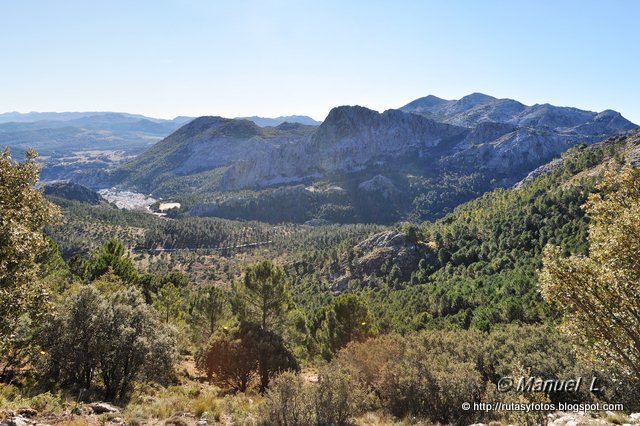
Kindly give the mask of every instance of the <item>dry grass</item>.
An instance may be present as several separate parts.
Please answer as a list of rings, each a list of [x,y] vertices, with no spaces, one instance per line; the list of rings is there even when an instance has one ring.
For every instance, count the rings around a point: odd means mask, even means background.
[[[620,413],[612,413],[604,416],[604,418],[608,423],[620,425],[626,424],[630,423],[628,417]]]
[[[91,423],[90,419],[84,417],[80,417],[76,416],[76,417],[70,419],[66,419],[55,423],[56,426],[85,426],[94,424],[98,424],[97,421],[93,423]]]

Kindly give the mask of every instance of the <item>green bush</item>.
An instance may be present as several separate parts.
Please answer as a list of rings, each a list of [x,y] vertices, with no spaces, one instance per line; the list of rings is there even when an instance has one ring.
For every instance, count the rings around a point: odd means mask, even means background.
[[[401,358],[394,362],[389,363],[381,374],[381,379],[377,390],[383,407],[398,417],[415,416],[442,423],[467,422],[474,420],[474,412],[461,410],[462,402],[479,402],[484,383],[475,363],[457,359],[453,353],[434,351],[423,345],[420,339],[410,339]]]
[[[318,425],[346,425],[350,424],[353,416],[361,413],[363,405],[362,392],[360,387],[355,383],[346,371],[328,366],[320,373],[315,394],[316,417]]]
[[[53,394],[49,392],[44,392],[46,393],[39,394],[32,397],[30,401],[30,406],[34,409],[40,412],[49,412],[51,413],[56,412],[62,407],[62,403],[60,397]]]
[[[109,400],[123,400],[127,398],[135,380],[160,381],[167,379],[172,372],[175,359],[175,337],[172,329],[160,322],[155,311],[145,303],[139,290],[132,288],[117,291],[108,297],[103,295],[91,285],[84,285],[77,294],[69,297],[59,306],[56,313],[40,334],[41,346],[47,354],[44,376],[49,381],[63,386],[91,388],[97,386],[103,390],[105,398]]]
[[[10,384],[6,384],[0,383],[0,401],[4,400],[9,401],[13,401],[20,398],[21,394],[19,389],[14,385]]]

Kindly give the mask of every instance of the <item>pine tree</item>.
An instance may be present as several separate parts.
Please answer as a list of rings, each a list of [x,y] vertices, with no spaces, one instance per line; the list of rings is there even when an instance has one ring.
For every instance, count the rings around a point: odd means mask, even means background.
[[[260,392],[265,392],[268,387],[270,378],[282,351],[274,351],[269,341],[280,338],[283,333],[287,315],[292,308],[291,297],[289,292],[284,270],[270,261],[263,261],[246,268],[242,281],[235,286],[235,296],[233,302],[233,308],[242,324],[259,326],[260,333],[255,333],[258,346],[258,366],[260,381]],[[257,336],[271,336],[270,340],[266,339]],[[277,345],[278,349],[285,346]]]
[[[182,301],[180,293],[173,283],[170,282],[163,285],[158,292],[154,300],[154,305],[159,312],[160,312],[165,323],[168,323],[170,320],[178,317],[180,313],[181,303]]]

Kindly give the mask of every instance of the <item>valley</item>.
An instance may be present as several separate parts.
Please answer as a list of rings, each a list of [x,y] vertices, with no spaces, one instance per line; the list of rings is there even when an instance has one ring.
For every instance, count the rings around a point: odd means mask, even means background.
[[[349,1],[32,1],[3,2],[1,11],[0,146],[0,426],[640,426],[640,86],[637,79],[640,2],[636,1]]]
[[[260,221],[275,223],[283,221],[301,223],[316,219],[333,223],[368,223],[391,224],[395,222],[433,220],[443,216],[460,204],[493,189],[512,186],[532,171],[576,144],[591,144],[613,135],[622,134],[637,127],[616,112],[608,110],[598,113],[548,105],[527,106],[510,99],[499,99],[476,93],[457,100],[445,100],[430,96],[418,99],[398,109],[381,113],[357,106],[335,107],[320,125],[288,123],[263,128],[248,120],[202,117],[194,120],[138,156],[111,169],[77,176],[74,181],[96,189],[106,186],[172,198],[181,203],[180,214]],[[272,206],[291,205],[275,212]]]
[[[268,425],[281,407],[279,392],[292,390],[315,403],[296,407],[314,418],[333,415],[320,391],[343,392],[337,399],[356,424],[391,424],[414,409],[395,401],[411,392],[366,371],[376,368],[422,386],[445,386],[453,373],[480,402],[492,397],[513,403],[519,395],[482,394],[481,389],[491,389],[502,375],[520,375],[523,368],[556,378],[591,370],[606,384],[606,392],[577,394],[580,401],[623,402],[626,412],[636,410],[633,378],[615,383],[622,368],[582,358],[583,346],[556,329],[566,305],[555,304],[541,290],[541,275],[550,261],[549,247],[569,259],[584,258],[593,250],[591,220],[585,211],[605,181],[631,173],[640,155],[640,132],[631,124],[617,119],[603,126],[610,134],[593,133],[568,144],[565,135],[578,130],[549,131],[537,159],[523,158],[507,172],[492,165],[492,157],[540,143],[539,130],[528,127],[517,135],[487,136],[489,147],[468,142],[476,129],[455,126],[466,123],[450,111],[453,101],[436,116],[442,123],[409,112],[378,113],[359,108],[333,111],[320,126],[282,124],[262,128],[244,120],[204,118],[191,121],[143,153],[100,170],[100,183],[87,167],[70,180],[44,182],[44,195],[62,215],[44,228],[48,249],[39,260],[38,278],[55,294],[59,329],[37,331],[45,375],[55,374],[48,354],[68,350],[76,319],[65,315],[66,306],[93,302],[97,311],[112,309],[141,309],[139,321],[156,321],[157,341],[166,341],[160,362],[179,362],[182,370],[155,379],[157,390],[108,398],[123,405],[111,413],[96,413],[89,398],[71,411],[53,397],[39,403],[16,397],[1,399],[8,407],[37,406],[39,419],[56,424],[114,422],[159,424],[177,420],[189,425],[258,421]],[[303,154],[305,178],[239,188],[227,187],[230,172],[245,164],[247,176],[262,172],[247,166],[246,152],[287,157],[292,147],[325,159],[338,154],[349,161],[340,166],[330,159],[325,165]],[[519,414],[480,414],[455,410],[468,392],[443,395],[441,406],[419,406],[419,416],[429,422],[520,421]],[[281,289],[276,325],[255,329],[253,286],[262,274]],[[263,393],[258,365],[240,363],[254,352],[254,339],[266,339],[282,367],[271,375]],[[405,366],[428,369],[433,375],[405,374]],[[19,357],[4,366],[9,372],[30,358]],[[475,120],[498,112],[466,112]],[[545,395],[553,403],[571,401],[560,395]],[[599,115],[580,113],[578,120],[597,120]],[[301,163],[289,164],[291,173],[303,170]],[[106,190],[89,184],[114,183]],[[530,414],[536,423],[546,412]],[[22,394],[40,392],[23,386]],[[91,354],[79,347],[76,357]],[[404,128],[390,131],[389,122]],[[216,363],[231,353],[236,358]],[[418,102],[424,109],[433,99]],[[553,419],[570,418],[555,412]],[[561,122],[572,124],[571,114]]]

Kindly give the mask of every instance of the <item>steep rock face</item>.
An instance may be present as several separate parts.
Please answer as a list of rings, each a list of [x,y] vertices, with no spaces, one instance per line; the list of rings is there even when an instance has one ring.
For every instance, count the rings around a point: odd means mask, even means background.
[[[259,154],[251,153],[246,158],[236,162],[227,169],[223,175],[220,184],[221,189],[226,190],[259,186],[263,187],[284,184],[296,183],[307,179],[321,176],[320,170],[308,144],[303,141],[299,143],[289,143],[264,153]]]
[[[580,145],[574,148],[578,150],[594,151],[598,149],[600,144],[613,144],[622,141],[626,141],[627,146],[619,151],[620,156],[626,163],[636,167],[640,166],[640,131],[634,130],[623,136],[614,136],[598,144],[588,145]],[[536,168],[529,172],[525,178],[515,184],[513,187],[518,188],[524,184],[540,176],[548,175],[552,173],[556,170],[564,166],[567,157],[563,154],[561,158],[557,158]]]
[[[430,150],[442,144],[454,144],[464,139],[469,133],[468,129],[440,123],[418,115],[404,113],[397,110],[389,110],[381,113],[358,106],[334,108],[317,130],[309,139],[283,145],[265,154],[254,154],[249,158],[234,165],[227,170],[222,181],[222,188],[233,189],[251,186],[266,186],[282,183],[298,182],[306,179],[338,172],[351,172],[361,170],[372,164],[383,164],[388,160],[406,155],[427,156]]]
[[[186,125],[119,170],[119,173],[125,175],[124,182],[129,182],[145,190],[152,190],[155,186],[153,181],[160,177],[170,177],[190,175],[228,165],[252,155],[258,158],[264,158],[279,146],[289,141],[307,137],[316,127],[298,124],[284,123],[275,127],[267,127],[263,128],[248,120],[237,120],[218,117],[200,117]]]
[[[575,144],[581,142],[588,142],[591,138],[581,138],[571,135],[566,135],[532,129],[518,129],[512,132],[507,133],[490,142],[471,146],[444,158],[442,162],[453,167],[464,167],[470,171],[476,169],[483,168],[496,173],[517,176],[524,170],[530,170],[558,155]],[[598,138],[592,138],[593,142]]]
[[[324,171],[346,170],[361,167],[372,161],[383,160],[388,157],[395,157],[414,152],[421,156],[425,155],[429,149],[447,142],[456,142],[463,139],[469,133],[467,129],[440,123],[414,114],[409,114],[396,110],[390,110],[380,113],[361,107],[339,107],[332,110],[312,138],[312,143],[320,157],[320,166]]]
[[[461,148],[476,145],[478,145],[493,141],[509,133],[516,131],[517,127],[511,124],[489,121],[482,122],[475,126],[467,136],[464,141],[466,143],[461,144]]]
[[[271,211],[275,202],[271,193],[243,201],[243,209],[227,205],[226,201],[235,197],[234,191],[268,192],[275,188],[338,185],[345,189],[342,197],[331,197],[315,192],[290,196],[314,210],[298,219],[305,221],[315,216],[335,221],[372,220],[386,223],[409,218],[433,218],[452,209],[457,204],[498,186],[512,186],[531,171],[578,143],[593,143],[612,135],[622,134],[636,126],[614,111],[593,112],[545,104],[528,106],[510,99],[498,99],[477,92],[458,100],[446,100],[431,96],[415,100],[399,110],[389,110],[381,113],[359,106],[343,106],[332,109],[320,127],[285,122],[275,127],[261,127],[250,121],[217,117],[202,117],[192,121],[116,172],[112,182],[162,196],[178,196],[182,193],[216,194],[198,199],[206,204],[192,206],[191,214],[218,215],[239,214],[243,218],[254,217],[250,206]],[[276,214],[268,220],[280,221]]]

